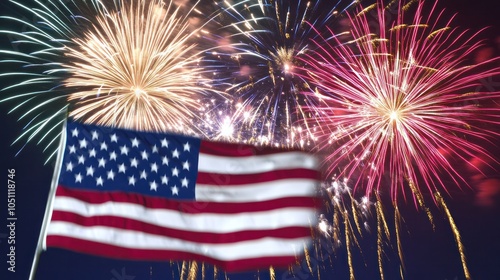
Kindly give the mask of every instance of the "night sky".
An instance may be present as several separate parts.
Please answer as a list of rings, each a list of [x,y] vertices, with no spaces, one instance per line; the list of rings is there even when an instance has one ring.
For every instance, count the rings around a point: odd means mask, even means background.
[[[21,133],[22,127],[15,121],[19,114],[6,114],[14,103],[0,104],[0,113],[2,132],[0,139],[0,173],[3,178],[0,187],[1,214],[0,239],[0,279],[27,279],[30,269],[36,244],[38,237],[54,167],[50,164],[45,166],[41,147],[29,143],[18,155],[19,145],[11,148],[10,143]],[[495,182],[477,192],[466,189],[462,191],[454,189],[446,199],[462,236],[471,273],[473,279],[500,279],[500,189],[498,172],[487,171],[485,180],[497,178]],[[464,279],[457,247],[445,217],[435,208],[436,230],[432,229],[423,212],[419,211],[409,202],[406,208],[401,209],[405,222],[403,237],[403,250],[405,258],[405,279],[428,279],[445,280]],[[108,280],[179,279],[179,264],[175,263],[128,262],[83,255],[59,249],[49,249],[41,255],[36,279],[97,279]],[[490,26],[481,37],[485,39],[485,46],[481,54],[488,56],[500,54],[500,16],[497,1],[477,0],[473,1],[457,0],[440,1],[440,7],[445,7],[448,15],[458,13],[455,25],[475,30]],[[7,219],[7,182],[9,169],[15,169],[16,198],[15,255],[15,273],[8,272],[7,254],[9,254]],[[355,274],[358,279],[379,279],[376,258],[376,230],[361,241],[364,254],[355,256]],[[313,266],[318,265],[321,272],[321,279],[348,279],[347,257],[345,251],[341,250],[334,252],[326,247],[323,252],[327,257],[313,259]],[[397,279],[399,274],[399,264],[395,249],[386,251],[386,279]],[[307,271],[298,266],[294,277],[285,271],[277,271],[275,279],[317,279]],[[230,279],[270,279],[267,271],[255,272],[228,275]],[[485,81],[485,86],[496,91],[500,90],[500,76],[496,79]],[[0,6],[0,14],[4,15],[13,11],[7,2],[3,0]],[[6,36],[0,37],[2,49],[8,49],[10,44]],[[207,267],[207,275],[213,275],[213,270]],[[224,275],[219,273],[218,279],[224,279]],[[465,171],[463,176],[473,176]],[[496,149],[496,158],[500,149]],[[1,29],[9,29],[6,25]],[[328,247],[326,240],[323,244]]]

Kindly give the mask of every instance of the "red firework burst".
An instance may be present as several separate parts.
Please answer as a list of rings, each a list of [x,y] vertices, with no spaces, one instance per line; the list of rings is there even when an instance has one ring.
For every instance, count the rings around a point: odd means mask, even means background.
[[[450,27],[452,18],[439,27],[445,16],[443,11],[439,11],[435,3],[428,7],[421,0],[411,7],[400,1],[394,11],[379,2],[349,17],[349,31],[341,34],[332,32],[333,40],[316,41],[319,50],[305,59],[304,63],[308,65],[308,77],[317,87],[316,93],[323,102],[324,106],[314,108],[314,120],[320,119],[322,126],[317,135],[322,149],[328,152],[326,158],[327,169],[332,176],[349,178],[356,188],[362,188],[368,194],[390,185],[392,199],[409,189],[417,196],[423,189],[432,192],[446,189],[450,179],[457,187],[467,181],[457,168],[456,160],[467,162],[470,158],[480,155],[489,160],[493,158],[483,144],[500,135],[494,129],[500,122],[500,108],[496,102],[500,97],[499,90],[488,90],[480,86],[484,80],[493,78],[499,75],[498,59],[485,60],[472,65],[469,57],[483,46],[477,35]]]

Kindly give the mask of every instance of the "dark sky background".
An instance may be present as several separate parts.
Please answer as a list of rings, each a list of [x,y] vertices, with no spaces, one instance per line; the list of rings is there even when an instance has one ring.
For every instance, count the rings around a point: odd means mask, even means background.
[[[9,145],[22,130],[16,119],[17,115],[8,115],[7,112],[12,104],[0,104],[1,131],[0,142],[0,176],[2,176],[0,189],[0,279],[27,279],[40,229],[54,166],[44,164],[41,148],[33,144],[27,145],[20,154]],[[500,279],[500,192],[498,183],[487,179],[499,179],[498,172],[488,172],[488,178],[480,182],[489,182],[493,184],[476,193],[469,191],[455,191],[446,199],[462,236],[471,273],[474,279]],[[437,230],[433,231],[424,214],[414,209],[410,203],[407,208],[402,210],[406,225],[404,229],[403,248],[405,257],[406,279],[426,279],[445,280],[464,279],[459,256],[450,228],[441,212],[434,210]],[[50,249],[42,254],[37,273],[37,279],[94,279],[111,280],[178,279],[179,267],[177,263],[130,262],[119,260],[112,260],[82,255],[58,249]],[[482,53],[486,55],[500,55],[500,10],[496,1],[476,0],[472,1],[442,0],[440,5],[450,14],[458,13],[455,25],[476,30],[487,26],[491,27],[481,37],[485,39],[486,46]],[[8,169],[15,169],[16,195],[16,222],[15,235],[16,273],[8,272],[7,255],[9,251],[7,240],[9,232],[7,226],[7,181]],[[335,252],[325,248],[324,252],[329,258],[313,258],[313,265],[318,264],[321,271],[321,279],[348,279],[346,255],[343,249]],[[358,279],[379,279],[376,260],[375,233],[360,242],[365,254],[355,256],[355,273]],[[399,274],[399,264],[395,249],[386,251],[386,279],[397,279]],[[277,271],[276,279],[317,279],[316,274],[312,275],[298,265],[295,278],[283,271]],[[237,275],[229,275],[229,279],[269,279],[268,273],[256,271]],[[486,86],[496,91],[500,90],[500,78],[484,82]],[[5,37],[0,37],[2,48],[9,48],[9,43]],[[0,13],[5,15],[8,4],[2,0]],[[207,275],[212,275],[214,271],[207,267]],[[224,275],[219,275],[218,279],[224,279]],[[9,29],[5,25],[1,29]]]

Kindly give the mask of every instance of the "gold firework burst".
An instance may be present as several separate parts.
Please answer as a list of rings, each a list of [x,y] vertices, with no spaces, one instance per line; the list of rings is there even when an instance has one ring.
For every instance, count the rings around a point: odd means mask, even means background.
[[[186,15],[181,15],[179,8],[172,3],[164,4],[160,0],[148,1],[118,1],[113,10],[102,7],[82,38],[74,38],[71,46],[65,48],[65,54],[68,58],[64,68],[69,72],[69,77],[62,83],[67,87],[75,90],[67,98],[76,106],[69,114],[75,118],[92,123],[144,130],[165,131],[187,131],[195,129],[190,125],[199,106],[199,98],[211,90],[203,68],[200,64],[201,52],[191,39],[196,37],[201,27],[192,28],[189,17],[190,12]]]

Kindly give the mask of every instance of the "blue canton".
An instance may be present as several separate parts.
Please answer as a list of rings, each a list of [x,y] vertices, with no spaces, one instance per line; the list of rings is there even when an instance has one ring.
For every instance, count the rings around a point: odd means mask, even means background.
[[[67,126],[67,137],[63,163],[60,174],[59,183],[67,187],[97,191],[122,191],[141,194],[182,199],[194,199],[200,140],[195,138],[169,134],[160,134],[102,127],[77,123],[68,121]]]

